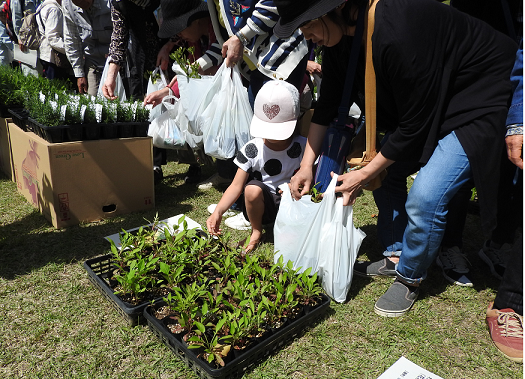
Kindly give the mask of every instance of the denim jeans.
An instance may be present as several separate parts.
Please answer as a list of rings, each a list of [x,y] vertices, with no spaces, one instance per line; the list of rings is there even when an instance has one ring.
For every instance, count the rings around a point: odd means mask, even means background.
[[[436,258],[445,230],[448,204],[452,198],[458,191],[472,176],[469,160],[454,132],[452,132],[440,140],[438,145],[427,164],[421,168],[407,197],[406,208],[408,223],[403,236],[402,253],[396,268],[399,278],[410,284],[420,283],[427,276],[427,270]]]
[[[379,211],[377,223],[377,231],[379,240],[384,249],[383,255],[387,257],[392,256],[401,256],[403,237],[407,223],[407,214],[405,208],[408,193],[407,188],[407,177],[416,172],[420,168],[420,163],[410,162],[396,162],[388,167],[386,176],[382,182],[381,187],[372,192]],[[381,143],[384,144],[388,138],[390,134],[387,134]]]

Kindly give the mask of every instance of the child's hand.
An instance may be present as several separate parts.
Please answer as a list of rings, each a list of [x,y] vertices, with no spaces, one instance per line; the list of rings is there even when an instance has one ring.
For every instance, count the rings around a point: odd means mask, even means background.
[[[219,228],[223,216],[216,212],[215,212],[207,219],[206,223],[208,231],[211,235],[217,235],[221,234],[222,229]]]

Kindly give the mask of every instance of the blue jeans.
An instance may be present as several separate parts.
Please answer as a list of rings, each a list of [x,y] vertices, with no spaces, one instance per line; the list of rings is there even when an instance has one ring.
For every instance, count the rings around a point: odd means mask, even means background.
[[[382,182],[381,187],[372,192],[379,212],[377,223],[377,231],[379,240],[384,249],[383,255],[387,257],[394,256],[400,256],[402,251],[403,237],[408,221],[405,205],[407,200],[407,177],[416,172],[420,168],[420,163],[408,162],[396,162],[388,167],[386,176]],[[384,144],[391,134],[387,133],[381,144]]]
[[[407,197],[406,208],[408,223],[403,236],[402,253],[396,269],[399,277],[409,284],[416,284],[424,280],[427,274],[427,270],[434,261],[438,252],[445,230],[449,202],[458,191],[472,176],[469,160],[454,132],[452,132],[440,140],[435,150],[427,164],[421,168]]]

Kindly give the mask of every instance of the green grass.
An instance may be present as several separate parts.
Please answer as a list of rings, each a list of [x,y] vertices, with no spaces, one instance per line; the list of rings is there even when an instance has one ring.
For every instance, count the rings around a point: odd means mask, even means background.
[[[165,168],[165,180],[156,187],[156,209],[148,212],[131,214],[105,221],[56,230],[17,193],[16,185],[2,176],[0,180],[0,327],[0,378],[192,378],[197,377],[144,326],[130,327],[91,284],[82,265],[85,260],[106,253],[109,247],[103,236],[144,224],[158,215],[161,219],[183,213],[204,226],[207,216],[206,206],[220,200],[221,192],[215,189],[200,191],[193,186],[183,184],[184,173],[188,166],[171,162]],[[422,285],[419,299],[407,316],[396,319],[381,318],[373,312],[374,303],[389,287],[391,279],[383,278],[372,280],[355,277],[346,304],[332,303],[327,315],[280,351],[246,373],[245,378],[377,378],[402,355],[428,370],[444,378],[523,378],[523,366],[511,362],[500,355],[490,340],[484,320],[487,303],[494,298],[498,284],[476,254],[483,242],[478,216],[469,214],[465,234],[465,248],[472,265],[473,288],[462,288],[449,285],[436,266],[431,267],[428,278]],[[375,229],[377,209],[370,193],[365,193],[354,207],[354,223],[367,233],[360,252],[362,258],[375,259],[382,257]],[[232,231],[235,241],[247,237],[249,232]],[[261,248],[270,254],[273,245],[267,242]],[[211,168],[205,168],[204,176],[213,174]]]

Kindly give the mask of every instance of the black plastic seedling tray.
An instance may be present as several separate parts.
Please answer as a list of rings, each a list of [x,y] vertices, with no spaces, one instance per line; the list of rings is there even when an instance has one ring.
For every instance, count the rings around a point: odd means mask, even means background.
[[[320,305],[314,308],[306,314],[274,332],[271,335],[248,350],[241,355],[226,363],[224,367],[214,369],[203,360],[197,357],[193,350],[187,348],[185,342],[180,340],[166,327],[162,321],[157,319],[154,314],[155,309],[164,305],[164,302],[159,302],[153,305],[148,305],[144,310],[144,316],[151,331],[185,363],[199,378],[212,379],[231,379],[240,377],[251,367],[262,361],[279,350],[286,344],[303,333],[307,327],[313,324],[324,315],[330,304],[330,300],[328,296],[321,294],[323,300]]]
[[[112,272],[116,267],[112,260],[111,254],[106,255],[87,260],[84,263],[84,267],[88,274],[90,280],[95,286],[113,306],[124,319],[128,321],[131,326],[134,326],[146,323],[143,314],[145,307],[151,303],[149,301],[135,306],[124,301],[118,296],[114,292],[109,283],[109,279],[112,275]],[[161,301],[163,297],[160,297],[154,301]]]

